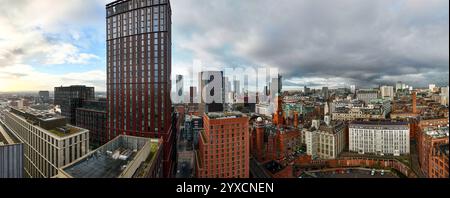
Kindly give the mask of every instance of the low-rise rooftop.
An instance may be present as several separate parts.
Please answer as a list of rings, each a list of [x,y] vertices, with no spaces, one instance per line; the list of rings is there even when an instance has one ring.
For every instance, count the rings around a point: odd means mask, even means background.
[[[449,127],[427,127],[425,128],[424,129],[424,133],[433,138],[440,138],[449,137]]]
[[[144,171],[142,167],[146,164],[152,163],[157,152],[161,147],[159,139],[153,139],[128,136],[120,136],[118,137],[73,163],[61,168],[60,173],[58,177],[81,178],[124,178],[141,175],[138,170]]]
[[[211,112],[206,114],[210,119],[226,119],[239,118],[244,117],[244,114],[240,112],[221,112],[219,113],[215,112]]]
[[[403,125],[409,125],[409,123],[408,122],[398,121],[392,120],[394,121],[384,120],[381,120],[377,121],[354,121],[349,124],[352,125],[386,125],[390,126]]]
[[[69,125],[68,126],[67,119],[64,117],[47,111],[43,111],[27,108],[29,109],[18,109],[12,108],[11,111],[13,114],[18,116],[24,119],[28,122],[34,125],[38,126],[55,135],[59,137],[64,137],[72,135],[83,131],[84,129]]]

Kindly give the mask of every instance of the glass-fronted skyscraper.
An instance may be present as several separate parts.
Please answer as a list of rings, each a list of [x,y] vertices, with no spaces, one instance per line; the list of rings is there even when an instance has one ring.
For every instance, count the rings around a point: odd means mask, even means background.
[[[165,174],[171,168],[170,163],[173,151],[174,137],[171,132],[172,116],[172,106],[170,98],[171,84],[171,9],[169,0],[119,0],[106,5],[107,13],[107,57],[108,125],[109,137],[113,138],[119,135],[126,135],[155,138],[163,137],[164,142]]]

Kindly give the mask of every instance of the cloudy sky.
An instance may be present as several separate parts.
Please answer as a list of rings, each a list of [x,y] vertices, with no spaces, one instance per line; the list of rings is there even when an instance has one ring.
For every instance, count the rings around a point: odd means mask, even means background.
[[[417,87],[433,83],[447,86],[449,79],[449,0],[335,0],[171,0],[173,13],[173,72],[177,74],[187,74],[194,60],[201,60],[208,66],[218,67],[233,66],[253,67],[268,66],[279,68],[286,80],[283,84],[289,88],[308,86],[319,87],[323,86],[340,87],[356,84],[362,87],[390,84],[400,80]],[[0,11],[0,91],[28,91],[42,89],[52,90],[54,86],[80,84],[95,86],[98,91],[105,91],[106,68],[105,55],[105,16],[104,5],[112,0],[1,0]]]

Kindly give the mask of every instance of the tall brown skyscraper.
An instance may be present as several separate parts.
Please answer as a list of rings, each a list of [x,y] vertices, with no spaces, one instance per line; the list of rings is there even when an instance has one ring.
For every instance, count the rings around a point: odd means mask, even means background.
[[[119,0],[106,5],[107,15],[107,60],[108,130],[111,138],[124,134],[134,136],[157,138],[164,137],[164,168],[165,176],[169,176],[173,168],[172,161],[175,152],[174,145],[174,131],[172,134],[172,106],[170,98],[171,84],[171,9],[169,0]]]

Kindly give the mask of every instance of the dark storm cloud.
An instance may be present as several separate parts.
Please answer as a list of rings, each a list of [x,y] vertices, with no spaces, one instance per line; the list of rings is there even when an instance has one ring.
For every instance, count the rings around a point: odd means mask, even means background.
[[[196,58],[225,65],[238,61],[243,64],[268,65],[279,67],[286,79],[298,78],[297,85],[302,85],[302,79],[311,78],[321,78],[324,86],[328,79],[344,79],[351,83],[356,83],[362,86],[372,86],[380,84],[391,84],[399,80],[418,86],[423,86],[429,83],[437,83],[448,84],[449,58],[449,16],[447,0],[379,0],[375,1],[347,0],[332,1],[320,0],[219,0],[172,0],[175,44],[182,49],[191,51]]]

